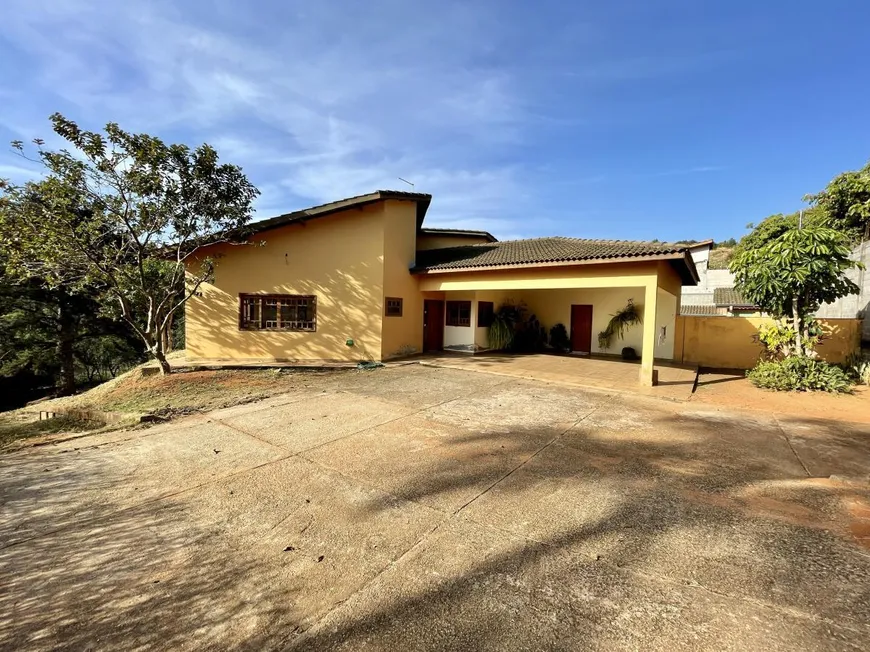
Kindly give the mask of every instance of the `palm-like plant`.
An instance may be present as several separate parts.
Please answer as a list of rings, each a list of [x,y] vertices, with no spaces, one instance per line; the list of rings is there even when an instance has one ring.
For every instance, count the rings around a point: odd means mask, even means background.
[[[633,303],[633,299],[629,299],[626,306],[612,315],[605,330],[599,333],[598,338],[598,342],[599,346],[602,350],[606,350],[610,348],[612,338],[623,339],[624,335],[626,329],[632,326],[642,324],[642,317],[637,308]]]
[[[501,305],[493,317],[493,321],[489,328],[488,335],[489,345],[491,349],[498,350],[503,350],[509,348],[513,342],[518,324],[522,323],[524,308],[510,303],[506,303]]]

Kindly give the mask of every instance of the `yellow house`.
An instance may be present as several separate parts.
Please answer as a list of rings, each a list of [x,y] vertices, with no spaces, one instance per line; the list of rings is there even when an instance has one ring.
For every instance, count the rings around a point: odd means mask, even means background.
[[[379,191],[291,213],[252,224],[247,246],[215,244],[201,250],[203,255],[218,257],[213,282],[204,284],[186,305],[186,341],[188,358],[199,360],[314,361],[386,360],[441,349],[473,352],[487,347],[487,321],[505,300],[525,304],[547,330],[559,322],[569,331],[573,351],[600,354],[596,334],[604,329],[612,314],[631,300],[643,311],[643,325],[630,328],[614,349],[631,346],[641,355],[641,383],[653,384],[653,358],[673,360],[675,323],[682,284],[697,284],[698,276],[687,246],[662,243],[592,240],[556,237],[500,242],[485,231],[423,228],[423,222],[431,201],[431,195],[394,191]]]

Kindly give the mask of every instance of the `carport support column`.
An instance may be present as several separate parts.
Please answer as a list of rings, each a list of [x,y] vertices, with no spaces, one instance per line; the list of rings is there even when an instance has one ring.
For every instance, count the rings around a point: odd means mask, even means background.
[[[640,384],[651,387],[655,384],[654,371],[654,359],[656,339],[657,289],[657,280],[653,278],[652,282],[648,281],[645,287],[645,294],[643,310],[643,340],[641,357]]]

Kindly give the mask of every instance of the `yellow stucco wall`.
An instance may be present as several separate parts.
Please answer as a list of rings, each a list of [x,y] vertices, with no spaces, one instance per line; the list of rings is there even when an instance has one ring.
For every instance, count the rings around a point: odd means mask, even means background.
[[[643,312],[644,287],[625,288],[572,290],[543,290],[525,293],[521,296],[529,309],[547,330],[558,323],[562,323],[570,335],[571,321],[571,304],[592,305],[592,353],[619,353],[623,347],[633,347],[639,354],[642,350],[643,338],[643,327],[639,325],[627,329],[623,340],[618,340],[614,338],[609,349],[605,351],[598,347],[597,334],[605,329],[613,313],[624,308],[630,298]]]
[[[410,274],[409,269],[414,265],[416,249],[416,205],[410,202],[389,201],[384,204],[384,269],[383,292],[385,297],[403,298],[403,317],[383,317],[381,359],[395,358],[420,352],[423,339],[423,298],[419,290],[417,277]]]
[[[764,347],[753,339],[761,325],[774,322],[771,318],[712,316],[678,316],[676,324],[675,360],[706,367],[747,369],[753,367],[761,355]],[[860,347],[861,319],[826,319],[821,321],[829,336],[817,349],[819,356],[830,363],[842,363]]]
[[[625,264],[598,264],[559,266],[545,266],[489,271],[476,271],[453,273],[432,273],[420,275],[420,289],[430,291],[503,290],[546,289],[636,287],[657,283],[657,266],[655,262]]]
[[[399,208],[403,216],[412,202],[387,202],[346,211],[300,224],[287,226],[258,234],[251,239],[264,245],[235,246],[219,245],[207,252],[223,254],[217,261],[214,282],[201,286],[201,296],[193,297],[186,307],[186,338],[188,357],[201,359],[318,360],[356,360],[364,358],[380,359],[382,352],[381,333],[385,276],[384,272],[385,222],[396,220],[393,211]],[[238,323],[239,293],[262,293],[315,295],[317,299],[317,332],[241,331]],[[345,346],[348,339],[354,339],[354,348]]]
[[[479,244],[488,242],[488,239],[482,236],[466,236],[452,235],[454,236],[420,234],[417,238],[417,243],[416,248],[419,250],[426,250],[455,247],[468,245]]]

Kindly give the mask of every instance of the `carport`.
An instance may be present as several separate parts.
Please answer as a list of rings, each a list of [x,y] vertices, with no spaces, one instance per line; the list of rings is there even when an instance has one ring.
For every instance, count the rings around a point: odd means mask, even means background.
[[[643,323],[631,344],[640,354],[639,381],[643,386],[655,385],[655,359],[673,360],[675,322],[683,284],[695,285],[698,279],[697,272],[685,245],[580,240],[567,238],[543,238],[535,240],[511,241],[425,252],[414,269],[428,306],[423,350],[433,350],[433,329],[443,329],[442,348],[478,352],[486,348],[486,326],[481,324],[481,315],[507,301],[525,304],[547,330],[558,322],[566,325],[575,349],[587,353],[602,353],[597,344],[597,333],[613,312],[630,299],[642,310]],[[444,303],[443,316],[436,314],[439,301]]]

